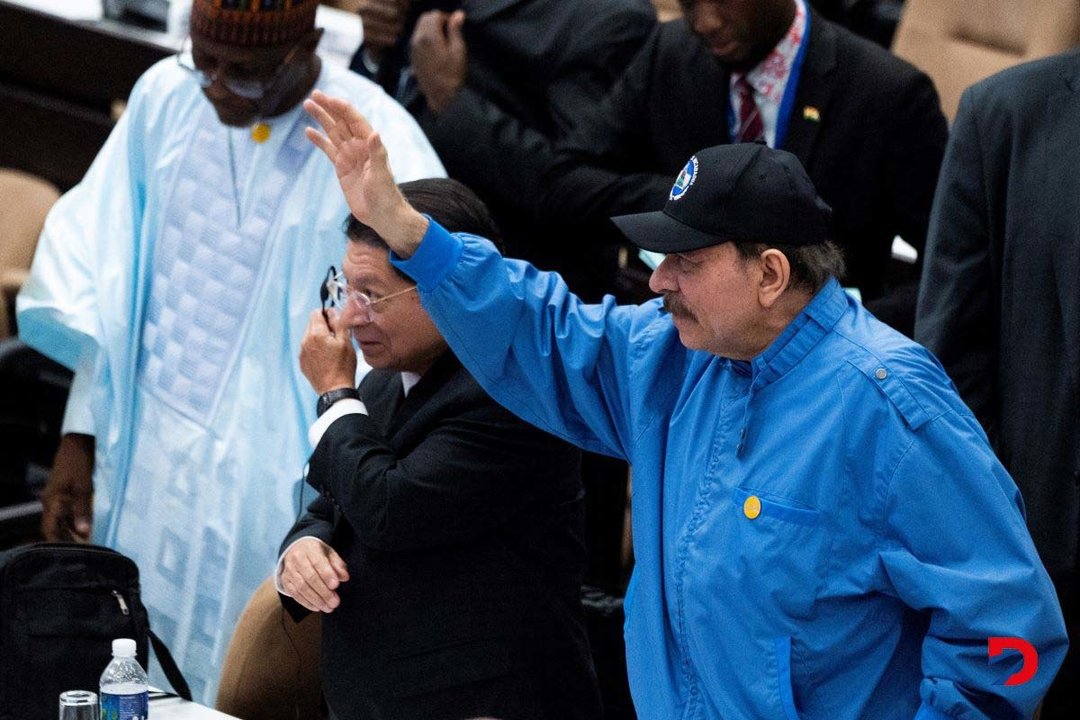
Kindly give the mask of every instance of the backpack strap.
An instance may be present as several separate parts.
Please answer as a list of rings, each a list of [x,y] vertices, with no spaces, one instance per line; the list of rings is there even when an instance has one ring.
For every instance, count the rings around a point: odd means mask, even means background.
[[[178,696],[185,700],[191,701],[192,697],[190,689],[183,675],[164,642],[152,631],[148,628],[148,635],[156,657],[168,681]]]

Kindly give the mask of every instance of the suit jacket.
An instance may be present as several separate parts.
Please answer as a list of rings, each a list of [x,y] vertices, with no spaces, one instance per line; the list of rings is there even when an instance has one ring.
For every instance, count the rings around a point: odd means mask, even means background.
[[[1080,49],[1013,68],[969,88],[962,97],[934,206],[916,325],[916,338],[936,353],[989,435],[994,448],[1024,494],[1029,527],[1045,564],[1052,573],[1077,567],[1077,543],[1080,526],[1080,195]]]
[[[890,53],[812,12],[808,44],[784,147],[800,159],[822,198],[834,208],[832,235],[844,249],[848,267],[846,282],[860,287],[866,299],[881,295],[893,237],[898,234],[922,250],[934,189],[947,136],[947,127],[934,86],[927,76]],[[594,218],[661,209],[676,175],[692,154],[709,146],[729,143],[729,74],[681,19],[661,25],[603,102],[580,115],[574,131],[562,145],[542,187],[545,211],[567,217]]]
[[[595,300],[611,285],[614,264],[595,256],[584,257],[579,237],[590,230],[538,216],[539,178],[554,160],[553,141],[567,133],[577,118],[591,106],[599,102],[656,26],[656,14],[648,0],[463,0],[466,20],[463,30],[468,49],[468,73],[466,84],[438,116],[429,110],[420,94],[401,76],[408,63],[407,45],[412,26],[375,77],[413,113],[446,166],[449,175],[469,185],[489,205],[506,239],[508,254],[563,273],[575,290]],[[428,0],[413,5],[413,17],[433,6],[448,10],[453,0]],[[363,72],[362,64],[354,60],[353,67]]]
[[[585,559],[582,539],[584,520],[578,450],[522,422],[490,399],[450,352],[445,353],[395,409],[401,375],[373,370],[358,388],[371,416],[354,414],[336,420],[325,433],[310,460],[307,481],[321,493],[290,532],[281,550],[303,535],[316,536],[333,546],[349,566],[350,580],[338,588],[341,604],[323,619],[322,677],[327,700],[337,716],[354,720],[450,720],[486,716],[517,720],[599,717],[598,698],[578,596]],[[294,613],[300,606],[285,598]]]

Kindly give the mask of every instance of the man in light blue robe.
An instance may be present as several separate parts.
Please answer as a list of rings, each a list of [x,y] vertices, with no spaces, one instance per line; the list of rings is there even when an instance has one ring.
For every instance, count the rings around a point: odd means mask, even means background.
[[[307,318],[329,266],[340,258],[341,225],[348,212],[332,168],[303,136],[309,121],[299,102],[314,88],[347,97],[383,127],[395,172],[401,178],[443,176],[443,167],[413,119],[376,85],[342,69],[322,64],[314,51],[321,31],[314,29],[314,1],[291,0],[278,11],[221,10],[222,0],[196,0],[192,15],[192,54],[160,61],[140,79],[118,124],[81,183],[59,200],[46,222],[29,279],[18,300],[18,323],[24,341],[77,372],[64,423],[64,441],[44,499],[46,536],[88,539],[88,517],[75,511],[90,491],[89,467],[93,467],[93,541],[115,548],[137,561],[152,627],[172,649],[197,699],[212,704],[224,654],[237,617],[254,589],[273,571],[278,543],[295,519],[316,399],[298,366],[297,355]],[[163,684],[152,667],[151,683]]]

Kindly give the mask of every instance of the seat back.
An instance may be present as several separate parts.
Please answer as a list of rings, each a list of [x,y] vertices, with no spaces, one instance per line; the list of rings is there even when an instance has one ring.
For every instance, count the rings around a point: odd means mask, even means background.
[[[943,109],[950,122],[955,116],[963,89],[1010,66],[1066,50],[1080,42],[1080,0],[907,0],[893,41],[893,51],[924,71],[932,78],[940,95]]]
[[[285,613],[271,577],[258,587],[240,616],[225,657],[215,705],[219,711],[246,720],[317,720],[321,718],[321,686],[318,672],[321,638],[321,615],[313,612],[297,624]]]
[[[26,277],[46,215],[59,196],[58,190],[50,183],[38,177],[14,170],[0,168],[0,339],[8,337],[14,333],[13,320],[14,298]]]

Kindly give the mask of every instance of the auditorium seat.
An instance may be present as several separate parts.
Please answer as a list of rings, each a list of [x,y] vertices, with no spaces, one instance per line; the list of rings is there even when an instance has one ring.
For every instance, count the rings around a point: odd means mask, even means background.
[[[0,340],[14,335],[14,304],[15,296],[26,278],[37,242],[47,213],[59,196],[57,189],[50,183],[40,178],[15,170],[0,168]]]
[[[319,720],[321,716],[321,690],[318,673],[321,632],[321,616],[315,612],[296,624],[283,609],[271,577],[259,586],[240,616],[224,660],[215,706],[219,711],[246,720]]]
[[[1010,66],[1066,50],[1080,42],[1080,0],[907,0],[893,41],[893,51],[931,76],[941,97],[943,110],[951,122],[956,113],[961,95],[965,88]]]

